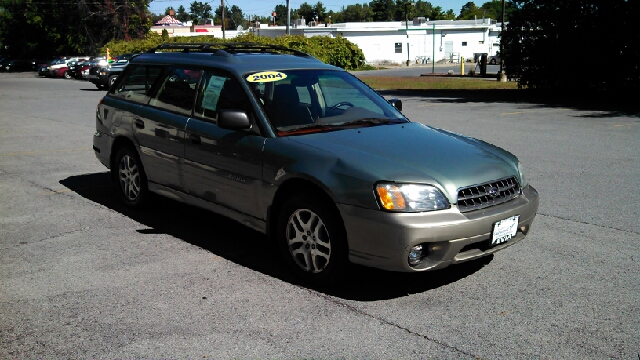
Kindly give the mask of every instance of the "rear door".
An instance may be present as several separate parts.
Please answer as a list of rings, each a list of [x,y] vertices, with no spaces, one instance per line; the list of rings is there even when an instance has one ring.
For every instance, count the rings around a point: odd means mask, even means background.
[[[189,95],[195,96],[195,84],[190,95],[188,89],[189,83],[179,84],[180,94],[175,94],[179,86],[168,85],[172,74],[175,69],[156,66],[135,65],[117,85],[113,94],[123,100],[122,126],[130,126],[134,139],[139,146],[139,154],[149,181],[177,189],[181,189],[180,164],[180,159],[184,154],[184,128],[191,112],[191,105],[188,99]]]

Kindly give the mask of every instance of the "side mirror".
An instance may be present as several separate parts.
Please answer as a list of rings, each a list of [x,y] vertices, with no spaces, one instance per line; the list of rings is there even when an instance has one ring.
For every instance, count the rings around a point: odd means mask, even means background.
[[[387,101],[389,102],[389,103],[397,109],[397,110],[402,111],[402,102],[400,99],[394,98]]]
[[[218,110],[218,114],[217,123],[218,127],[223,129],[234,130],[245,130],[250,129],[252,125],[250,120],[247,115],[244,111],[236,110]]]

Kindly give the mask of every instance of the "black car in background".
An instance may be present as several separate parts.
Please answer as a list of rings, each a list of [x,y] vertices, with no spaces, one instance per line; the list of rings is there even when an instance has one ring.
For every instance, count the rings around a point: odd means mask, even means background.
[[[82,79],[82,67],[89,58],[79,58],[69,61],[67,64],[67,76],[64,77],[71,78]]]
[[[117,78],[124,70],[132,56],[131,54],[125,54],[117,58],[115,62],[105,64],[101,62],[96,63],[90,67],[88,75],[84,76],[83,77],[93,83],[99,89],[107,90],[114,83]]]
[[[30,60],[22,59],[4,59],[0,64],[0,70],[5,71],[26,71],[30,70],[31,66]]]
[[[31,70],[34,71],[38,71],[39,67],[49,62],[49,60],[37,59],[31,59],[30,64],[31,62]]]

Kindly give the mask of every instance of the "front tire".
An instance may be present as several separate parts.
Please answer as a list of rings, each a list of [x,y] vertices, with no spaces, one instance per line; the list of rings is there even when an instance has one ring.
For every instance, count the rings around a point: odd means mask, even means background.
[[[113,75],[109,77],[108,82],[108,87],[111,87],[115,82],[117,78],[117,75]]]
[[[70,75],[68,71],[66,71],[63,73],[63,77],[66,79],[70,79],[72,78],[71,73]]]
[[[278,243],[282,254],[288,265],[297,276],[310,283],[326,285],[334,283],[345,270],[348,263],[348,249],[344,227],[335,207],[328,201],[315,196],[297,194],[285,201],[279,215],[277,231]]]
[[[148,195],[147,179],[140,159],[136,151],[129,147],[123,147],[117,154],[115,161],[115,167],[118,193],[120,197],[127,206],[134,208],[140,208],[144,206]]]

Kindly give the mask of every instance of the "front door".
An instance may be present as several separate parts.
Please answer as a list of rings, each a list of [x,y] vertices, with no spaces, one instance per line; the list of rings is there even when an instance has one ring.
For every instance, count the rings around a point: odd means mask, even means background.
[[[216,124],[218,110],[223,109],[243,110],[252,118],[252,110],[246,94],[236,79],[223,73],[206,71],[203,75],[193,117],[189,120],[186,130],[184,174],[184,180],[187,192],[194,196],[263,220],[264,216],[259,202],[262,183],[262,150],[265,138],[250,132],[221,129]]]

